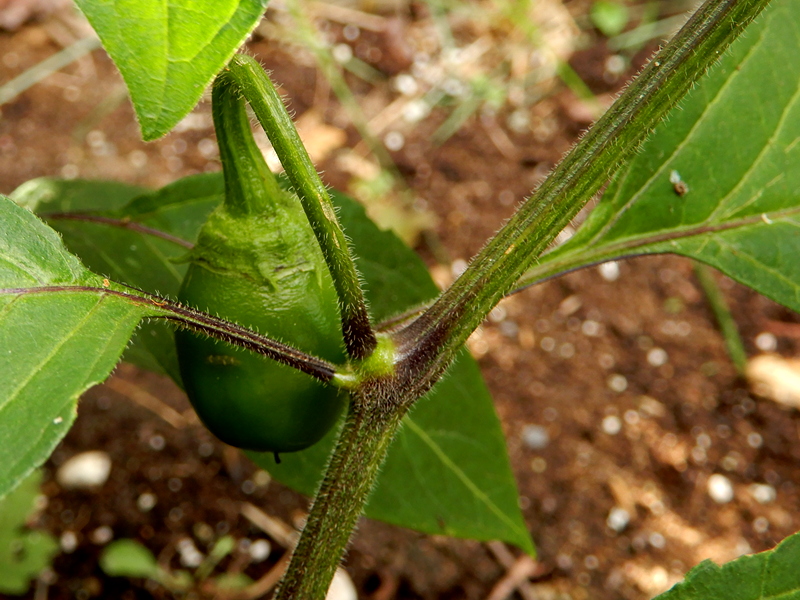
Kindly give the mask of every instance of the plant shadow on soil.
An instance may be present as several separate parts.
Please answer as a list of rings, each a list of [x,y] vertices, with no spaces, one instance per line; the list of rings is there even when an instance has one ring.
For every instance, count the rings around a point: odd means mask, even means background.
[[[526,520],[538,547],[542,576],[531,583],[539,598],[645,599],[665,589],[701,559],[730,560],[740,553],[768,549],[798,528],[798,415],[753,395],[736,375],[689,261],[665,256],[636,259],[604,273],[594,267],[529,289],[504,301],[469,343],[489,384],[504,426]],[[182,415],[175,426],[107,385],[90,390],[80,404],[78,421],[46,466],[43,491],[49,502],[36,523],[56,535],[75,534],[76,547],[56,557],[47,598],[172,598],[158,585],[106,577],[98,567],[98,527],[110,527],[114,538],[140,539],[165,563],[179,569],[177,546],[182,538],[201,541],[228,533],[238,540],[268,537],[241,514],[241,503],[250,502],[288,523],[299,524],[307,504],[304,498],[266,478],[240,454],[218,442],[198,424],[182,394],[162,378],[122,365],[114,376],[146,390]],[[207,144],[213,140],[208,103],[200,105],[196,123],[149,145],[142,144],[128,101],[113,105],[123,86],[107,56],[96,51],[4,105],[0,131],[0,191],[7,193],[26,180],[38,176],[102,177],[157,187],[188,173],[220,168]],[[533,110],[556,125],[546,140],[528,133],[505,132],[516,148],[512,161],[492,142],[481,119],[472,118],[442,146],[434,146],[429,138],[442,117],[436,114],[410,131],[393,158],[412,190],[438,218],[435,235],[452,260],[470,258],[587,125],[577,120],[573,94],[559,90]],[[424,536],[364,519],[345,564],[363,598],[485,598],[508,571],[496,549],[476,542]],[[342,121],[335,104],[313,70],[294,55],[257,40],[250,48],[274,73],[299,116],[313,106],[333,122]],[[58,26],[46,20],[0,36],[1,80],[7,80],[57,51]],[[779,322],[798,322],[798,316],[725,278],[719,278],[750,355],[758,353],[754,338]],[[53,477],[58,465],[77,452],[101,449],[112,457],[111,477],[99,490],[78,492],[62,489]],[[604,83],[601,69],[608,52],[601,46],[576,54],[570,63],[596,93],[614,92],[621,83]],[[242,570],[256,580],[278,561],[282,551],[275,541],[271,558],[251,563],[242,548],[221,564],[219,570]],[[734,484],[734,500],[717,505],[707,493],[708,477],[721,472]],[[320,165],[329,184],[345,187],[349,178],[332,158]],[[754,483],[772,485],[778,496],[762,505],[750,491]],[[777,336],[778,353],[798,355],[798,337]],[[449,269],[436,265],[429,244],[419,248],[440,279],[448,279]],[[630,520],[624,528],[609,526],[612,509],[624,510]],[[350,146],[359,142],[353,127],[343,126]],[[143,511],[142,495],[151,494],[156,505]],[[373,66],[391,72],[379,55]]]

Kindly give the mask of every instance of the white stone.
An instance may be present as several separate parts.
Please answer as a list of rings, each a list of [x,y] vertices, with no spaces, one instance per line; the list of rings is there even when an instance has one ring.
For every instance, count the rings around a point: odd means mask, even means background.
[[[707,487],[709,496],[717,503],[722,504],[730,502],[734,497],[734,491],[732,483],[726,476],[719,474],[714,474],[709,477]]]
[[[604,432],[609,435],[615,435],[619,433],[622,427],[622,423],[619,417],[614,415],[609,415],[604,418],[601,424],[601,426]]]
[[[749,488],[750,493],[756,501],[762,504],[767,504],[773,502],[776,498],[777,493],[773,486],[766,484],[752,484]]]
[[[647,360],[649,364],[655,367],[662,366],[668,362],[668,356],[665,350],[661,348],[651,348],[647,354]]]
[[[251,544],[248,549],[251,559],[255,562],[261,562],[267,559],[271,552],[271,546],[268,540],[260,539]]]
[[[609,528],[618,533],[623,531],[628,525],[630,521],[630,515],[627,510],[619,507],[613,507],[609,513],[606,522]]]
[[[179,540],[177,546],[178,553],[180,556],[181,565],[188,568],[198,568],[202,562],[204,558],[203,554],[199,551],[194,542],[191,538],[186,537]]]
[[[339,568],[335,573],[325,600],[359,600],[356,589],[351,579],[345,570]]]
[[[535,450],[540,450],[546,447],[549,442],[549,434],[546,428],[539,425],[527,425],[523,428],[522,435],[522,442],[529,448]]]
[[[616,261],[611,261],[600,264],[598,267],[598,270],[602,278],[607,281],[611,282],[615,281],[619,278],[620,274],[620,270],[619,265]]]
[[[62,551],[67,554],[72,553],[76,549],[78,545],[78,541],[77,537],[75,533],[71,531],[65,531],[60,538],[60,546]]]
[[[57,471],[56,478],[59,484],[64,488],[79,489],[98,487],[106,482],[110,473],[112,462],[110,456],[102,451],[88,451],[76,455],[66,461]]]

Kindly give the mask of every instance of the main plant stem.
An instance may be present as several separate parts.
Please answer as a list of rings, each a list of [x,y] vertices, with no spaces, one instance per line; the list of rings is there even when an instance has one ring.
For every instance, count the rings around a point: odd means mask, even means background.
[[[348,414],[324,478],[313,502],[309,516],[286,573],[273,600],[320,600],[324,598],[373,486],[379,471],[405,411],[393,403],[391,407],[377,400],[384,396],[380,388],[385,381],[373,381],[357,393],[351,402]]]

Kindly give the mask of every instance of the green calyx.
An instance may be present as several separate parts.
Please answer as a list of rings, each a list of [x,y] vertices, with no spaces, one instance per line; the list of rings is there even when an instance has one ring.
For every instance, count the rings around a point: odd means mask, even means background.
[[[267,291],[279,289],[282,281],[292,281],[299,272],[316,272],[319,287],[324,287],[325,267],[318,245],[304,215],[299,199],[292,193],[282,188],[268,167],[253,137],[244,103],[231,76],[223,70],[215,82],[212,94],[212,111],[222,164],[226,190],[224,203],[212,213],[200,233],[197,244],[190,257],[192,261],[213,272],[244,277]]]
[[[377,334],[377,346],[370,356],[363,360],[350,365],[350,370],[336,373],[331,383],[336,386],[346,389],[354,389],[361,383],[368,380],[392,376],[395,371],[395,346],[391,338],[385,334]]]

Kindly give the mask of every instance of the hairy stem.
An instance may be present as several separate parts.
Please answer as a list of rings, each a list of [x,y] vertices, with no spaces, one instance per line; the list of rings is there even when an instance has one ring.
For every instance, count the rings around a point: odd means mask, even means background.
[[[475,258],[459,279],[422,315],[396,336],[399,347],[415,365],[422,377],[434,382],[451,361],[455,353],[501,298],[513,289],[520,276],[535,264],[540,255],[583,206],[632,155],[653,129],[749,23],[767,5],[769,0],[707,0],[669,44],[662,49],[608,111],[585,135],[541,186]]]
[[[381,386],[392,380],[374,381],[370,385],[363,387],[354,397],[324,478],[316,495],[307,521],[287,571],[273,600],[323,600],[325,596],[369,495],[405,411],[396,407],[386,410],[384,403],[376,401],[383,393]]]
[[[245,327],[140,290],[106,280],[102,287],[74,285],[62,286],[56,285],[21,288],[10,288],[0,289],[0,296],[20,296],[38,294],[47,294],[88,293],[121,297],[133,304],[149,307],[152,312],[147,317],[164,319],[208,336],[255,352],[303,372],[323,382],[344,387],[348,383],[332,363],[308,354],[288,345],[259,334]]]
[[[347,352],[353,359],[363,359],[368,357],[376,346],[376,338],[372,327],[352,255],[328,193],[306,151],[280,97],[262,67],[253,58],[243,55],[236,55],[226,69],[252,107],[282,163],[295,191],[298,195],[320,246],[333,280],[340,302],[343,335]]]

